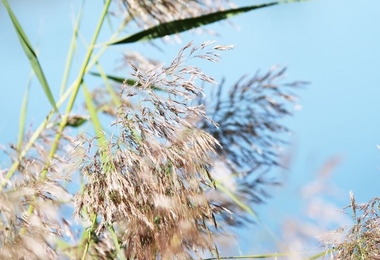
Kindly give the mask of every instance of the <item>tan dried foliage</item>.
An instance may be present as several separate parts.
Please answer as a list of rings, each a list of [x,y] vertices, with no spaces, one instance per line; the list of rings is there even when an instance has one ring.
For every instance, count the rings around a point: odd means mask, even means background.
[[[204,189],[212,185],[213,180],[209,172],[212,161],[210,155],[215,153],[214,148],[218,143],[210,134],[198,128],[188,120],[198,121],[206,117],[203,105],[191,106],[191,101],[202,95],[202,89],[196,86],[196,80],[214,83],[213,79],[207,76],[199,69],[195,67],[184,66],[184,62],[208,48],[211,43],[206,43],[199,47],[185,46],[169,66],[146,71],[133,65],[134,75],[138,80],[133,88],[125,84],[122,95],[136,97],[138,105],[133,109],[129,106],[122,106],[116,118],[114,133],[107,144],[97,146],[93,157],[84,161],[81,171],[88,179],[83,192],[76,197],[76,211],[80,216],[84,209],[90,214],[96,214],[101,219],[96,233],[101,234],[109,223],[115,224],[122,235],[121,240],[126,249],[127,258],[134,256],[140,259],[151,259],[157,256],[187,258],[201,249],[213,250],[213,242],[209,226],[216,226],[214,213],[205,195]],[[208,51],[202,58],[209,57],[213,61],[217,56]],[[153,90],[152,85],[162,89],[159,93]]]
[[[11,182],[5,180],[4,175],[1,176],[2,190],[0,194],[0,249],[0,259],[57,259],[59,253],[53,247],[55,239],[64,236],[63,231],[63,219],[60,215],[60,210],[63,205],[70,204],[72,196],[63,186],[67,173],[64,169],[67,162],[63,157],[68,152],[61,147],[47,169],[44,167],[47,163],[47,153],[52,142],[53,134],[52,130],[46,130],[38,141],[32,148],[26,157],[20,160],[18,159],[19,151],[13,147],[15,152],[8,154],[13,160],[19,160],[19,164],[17,173]],[[45,179],[41,174],[46,169],[47,171]],[[68,144],[63,141],[62,144]]]
[[[345,208],[351,209],[352,213],[352,219],[354,223],[351,227],[343,227],[335,231],[335,233],[342,234],[344,235],[344,239],[339,241],[328,241],[330,246],[333,245],[334,259],[350,259],[354,260],[361,259],[380,259],[380,210],[380,198],[376,197],[370,200],[369,202],[360,204],[356,202],[353,192],[350,193],[351,204]]]

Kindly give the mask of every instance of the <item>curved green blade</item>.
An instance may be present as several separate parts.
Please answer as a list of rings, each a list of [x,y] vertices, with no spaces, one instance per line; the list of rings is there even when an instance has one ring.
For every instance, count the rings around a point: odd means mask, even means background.
[[[121,84],[126,83],[131,86],[135,85],[137,82],[136,80],[132,79],[126,79],[121,77],[109,75],[105,74],[104,77],[105,75],[108,79]],[[156,91],[166,91],[163,89],[155,86],[151,86],[151,90],[152,89]],[[101,77],[103,76],[99,73],[94,72],[90,72],[91,75],[99,77]]]
[[[23,138],[24,138],[25,128],[26,119],[27,111],[27,106],[28,104],[31,79],[32,75],[31,75],[29,79],[22,103],[21,111],[20,115],[19,124],[19,131],[18,136],[17,147],[18,151],[21,151]]]
[[[81,6],[75,23],[73,29],[73,33],[71,39],[69,50],[67,54],[66,64],[65,67],[62,81],[60,89],[60,97],[64,93],[70,73],[72,66],[73,57],[76,50],[77,40],[78,40],[79,30],[80,24],[82,20],[82,15],[85,2],[85,0],[82,0]]]
[[[281,2],[272,2],[269,3],[258,5],[244,7],[215,12],[197,17],[177,20],[171,22],[163,23],[148,29],[115,41],[108,43],[110,45],[129,43],[151,40],[157,38],[178,33],[199,27],[235,16],[239,14],[262,8],[271,6],[279,4]]]
[[[251,215],[255,220],[259,221],[259,219],[257,215],[249,206],[244,203],[232,192],[228,189],[221,183],[217,181],[216,182],[216,187],[229,197],[229,198],[241,208]]]
[[[90,118],[93,124],[96,135],[99,139],[99,143],[102,145],[106,145],[106,137],[104,133],[103,127],[101,125],[100,120],[97,113],[90,93],[85,83],[83,81],[83,87],[85,102],[88,110],[90,114]]]
[[[39,81],[49,101],[55,110],[58,111],[55,101],[49,86],[46,79],[35,52],[20,24],[6,0],[2,0],[3,3],[10,17],[20,41],[22,47],[25,53],[28,58],[32,68],[34,70],[35,74]]]

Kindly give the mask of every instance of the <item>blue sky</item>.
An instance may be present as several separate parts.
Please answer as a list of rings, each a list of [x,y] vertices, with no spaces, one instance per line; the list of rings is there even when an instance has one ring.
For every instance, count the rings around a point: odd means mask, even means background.
[[[231,84],[243,74],[254,74],[259,68],[264,71],[274,65],[288,66],[288,81],[299,80],[311,81],[310,85],[298,92],[302,109],[284,122],[294,132],[289,138],[291,145],[287,148],[293,155],[289,173],[278,171],[278,175],[284,175],[285,186],[274,191],[274,198],[268,201],[268,205],[259,208],[259,212],[267,219],[274,226],[283,216],[297,214],[301,211],[302,202],[299,198],[298,188],[314,179],[322,166],[327,160],[335,156],[341,157],[342,161],[335,169],[329,181],[330,185],[340,188],[333,201],[342,207],[349,203],[349,191],[353,190],[359,202],[364,202],[375,196],[379,196],[380,170],[380,151],[377,147],[380,142],[380,81],[379,77],[380,47],[380,0],[315,0],[310,2],[281,5],[245,14],[231,20],[241,28],[237,29],[225,23],[207,27],[218,32],[220,37],[184,34],[182,44],[173,44],[163,54],[146,45],[130,45],[128,49],[143,51],[149,55],[169,62],[181,46],[192,40],[197,43],[210,39],[216,40],[221,44],[235,44],[236,48],[232,51],[223,53],[222,62],[204,67],[205,71],[220,80],[224,75]],[[9,1],[32,43],[37,44],[42,65],[57,96],[71,33],[73,1]],[[0,112],[0,143],[6,144],[16,140],[20,106],[30,70],[27,60],[22,51],[9,19],[2,4],[0,10],[0,73],[1,79]],[[51,108],[37,82],[34,78],[29,106],[29,121],[36,127]],[[94,28],[98,13],[91,10],[85,14],[86,23],[82,26],[83,35],[90,36]],[[112,59],[104,61],[111,74],[118,63]],[[115,55],[124,50],[117,46],[110,54]],[[257,3],[256,1],[237,1],[238,5]],[[77,104],[76,111],[83,111],[82,107]],[[101,39],[105,40],[107,35],[103,34]],[[76,62],[81,61],[79,53]]]

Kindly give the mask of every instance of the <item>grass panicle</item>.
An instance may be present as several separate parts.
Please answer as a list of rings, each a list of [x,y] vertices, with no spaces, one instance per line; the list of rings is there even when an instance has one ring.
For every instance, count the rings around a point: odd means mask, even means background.
[[[333,250],[334,258],[337,259],[380,259],[380,231],[379,227],[380,219],[380,198],[376,197],[365,203],[356,203],[353,192],[350,192],[350,196],[351,204],[345,208],[350,210],[351,208],[353,224],[351,227],[342,227],[335,231],[335,233],[343,234],[343,239],[332,241],[328,241],[328,243]]]
[[[99,237],[106,231],[107,224],[112,224],[123,235],[119,238],[127,249],[126,253],[127,257],[135,256],[140,259],[160,256],[164,258],[171,256],[186,258],[191,256],[196,248],[213,251],[212,235],[208,226],[216,226],[213,207],[209,203],[204,191],[214,181],[208,172],[212,163],[211,158],[218,143],[210,134],[191,123],[205,118],[204,106],[191,106],[191,101],[202,96],[203,90],[195,84],[197,80],[214,83],[213,79],[207,76],[198,68],[185,66],[184,62],[199,49],[188,44],[179,53],[172,63],[167,67],[161,67],[146,71],[133,65],[133,75],[137,80],[136,87],[124,86],[121,94],[127,96],[136,96],[135,106],[121,106],[117,114],[114,133],[110,138],[107,146],[90,146],[96,150],[86,153],[95,155],[84,160],[80,170],[87,179],[83,191],[76,196],[76,214],[83,217],[82,212],[99,216],[99,222],[96,230]],[[164,90],[164,94],[157,94],[150,86],[157,86]],[[205,49],[208,45],[202,45],[199,50]]]

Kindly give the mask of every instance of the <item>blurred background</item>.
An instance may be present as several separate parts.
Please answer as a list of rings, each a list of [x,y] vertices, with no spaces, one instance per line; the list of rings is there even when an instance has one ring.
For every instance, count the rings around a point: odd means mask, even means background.
[[[272,197],[266,203],[255,208],[263,225],[249,225],[249,229],[239,230],[236,246],[231,248],[231,252],[258,253],[258,250],[271,252],[280,243],[287,249],[298,250],[308,248],[291,236],[313,236],[335,226],[347,223],[347,217],[337,211],[349,204],[349,191],[353,191],[358,202],[365,202],[379,194],[380,172],[380,151],[377,146],[380,142],[380,82],[379,78],[380,60],[380,15],[380,2],[375,0],[316,0],[307,2],[279,5],[247,13],[220,24],[210,25],[205,28],[217,34],[200,34],[196,31],[187,32],[165,44],[160,40],[154,41],[159,48],[145,43],[114,47],[102,63],[107,73],[127,76],[124,69],[117,69],[123,62],[120,54],[127,50],[143,52],[146,56],[168,63],[174,58],[179,49],[190,41],[199,44],[207,40],[215,40],[220,44],[236,44],[235,50],[223,53],[221,62],[217,64],[204,63],[202,67],[207,74],[212,75],[219,83],[224,76],[227,84],[233,84],[243,75],[254,75],[258,69],[264,72],[273,66],[288,67],[285,82],[297,80],[308,81],[309,85],[298,92],[299,106],[293,117],[285,120],[284,124],[293,131],[286,139],[290,142],[284,148],[284,159],[287,163],[288,171],[273,168],[271,174],[284,182],[282,186],[268,190]],[[74,21],[79,8],[77,1],[42,0],[26,1],[13,0],[9,2],[32,43],[37,49],[41,64],[57,97]],[[4,6],[0,5],[0,143],[5,145],[16,141],[21,104],[31,70]],[[51,108],[37,80],[32,78],[28,122],[32,127],[39,124]],[[80,31],[85,45],[94,30],[102,1],[86,2],[83,22]],[[76,62],[78,67],[85,48],[79,45]],[[108,40],[109,32],[106,27],[102,32],[100,42]],[[259,1],[234,1],[239,6],[259,3]],[[84,107],[78,106],[73,110],[79,113],[84,112]]]

